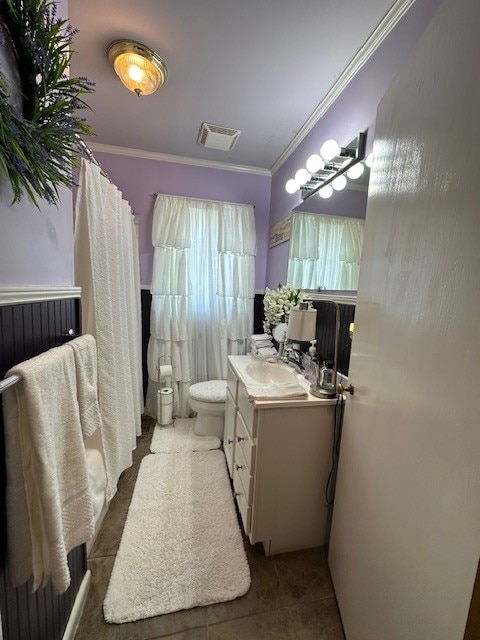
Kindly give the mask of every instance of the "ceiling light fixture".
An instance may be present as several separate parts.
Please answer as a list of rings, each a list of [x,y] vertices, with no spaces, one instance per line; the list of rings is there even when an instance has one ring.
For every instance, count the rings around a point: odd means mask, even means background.
[[[117,40],[110,45],[108,51],[108,58],[120,80],[127,88],[138,96],[152,94],[165,83],[167,76],[167,69],[165,64],[158,54],[144,45],[132,40]]]

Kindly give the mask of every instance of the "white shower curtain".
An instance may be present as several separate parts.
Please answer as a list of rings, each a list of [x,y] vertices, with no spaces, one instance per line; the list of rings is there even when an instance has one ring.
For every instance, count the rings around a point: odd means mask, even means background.
[[[328,289],[357,290],[364,231],[364,220],[360,219],[305,213],[293,213],[291,223],[290,248],[287,279],[288,283],[297,288],[314,289],[321,287]]]
[[[141,433],[142,393],[140,282],[137,226],[129,204],[123,200],[120,191],[101,174],[99,167],[83,159],[80,171],[80,182],[75,211],[75,264],[76,284],[82,287],[82,331],[95,336],[97,344],[99,400],[103,423],[101,435],[107,476],[106,496],[108,501],[115,495],[119,475],[132,464],[132,451],[136,446],[136,436]]]
[[[155,416],[158,359],[172,360],[176,416],[190,415],[187,401],[189,384],[214,379],[227,379],[227,355],[244,354],[253,326],[254,268],[256,249],[255,219],[252,206],[164,195],[159,195],[156,200],[152,231],[154,258],[152,287],[151,335],[148,350],[149,389],[147,395],[148,412]]]

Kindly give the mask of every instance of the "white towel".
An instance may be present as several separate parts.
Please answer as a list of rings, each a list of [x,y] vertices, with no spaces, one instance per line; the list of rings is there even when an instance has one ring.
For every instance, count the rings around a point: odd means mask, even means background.
[[[270,334],[264,333],[262,334],[253,334],[251,335],[251,339],[252,341],[271,340],[272,336]]]
[[[295,383],[289,383],[280,385],[266,384],[250,384],[246,385],[247,397],[250,399],[254,399],[258,400],[263,399],[285,399],[301,397],[308,397],[308,392],[302,387]]]
[[[34,590],[45,585],[50,577],[57,593],[63,593],[71,583],[67,555],[70,550],[90,539],[94,531],[93,511],[88,485],[85,456],[78,406],[74,357],[72,349],[63,345],[11,368],[7,375],[19,375],[22,379],[15,385],[4,392],[5,437],[7,476],[7,509],[8,567],[12,583],[17,587],[34,574]]]
[[[84,440],[91,436],[102,424],[98,400],[97,373],[97,359],[96,342],[93,336],[87,334],[74,339],[66,344],[73,350],[75,360],[77,387],[77,396],[79,407],[82,432]]]

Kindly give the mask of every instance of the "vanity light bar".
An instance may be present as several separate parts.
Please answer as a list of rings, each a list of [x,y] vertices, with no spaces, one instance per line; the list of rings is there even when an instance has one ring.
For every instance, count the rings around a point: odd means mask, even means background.
[[[360,162],[365,158],[366,137],[366,133],[360,133],[358,137],[354,142],[355,146],[349,146],[341,149],[340,155],[338,157],[343,159],[343,162],[332,162],[325,167],[330,169],[328,176],[322,176],[322,172],[320,172],[317,179],[312,183],[307,183],[301,187],[303,201],[318,192],[322,188],[330,184],[338,177],[346,173],[351,167]],[[345,162],[345,158],[350,158],[350,162]]]
[[[358,137],[346,147],[338,147],[336,156],[325,161],[325,165],[320,169],[313,173],[309,173],[310,177],[303,184],[296,179],[292,179],[287,182],[286,188],[289,193],[294,193],[300,189],[303,201],[318,192],[322,188],[332,183],[335,179],[344,174],[352,167],[360,162],[365,158],[366,138],[366,133],[359,133]],[[333,140],[326,143],[334,143]]]

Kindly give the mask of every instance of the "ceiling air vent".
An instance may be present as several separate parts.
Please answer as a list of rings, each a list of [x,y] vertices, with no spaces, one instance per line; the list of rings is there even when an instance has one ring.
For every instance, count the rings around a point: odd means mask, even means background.
[[[201,125],[197,142],[201,145],[210,148],[220,150],[231,150],[236,143],[241,132],[240,130],[229,128],[203,122]]]

